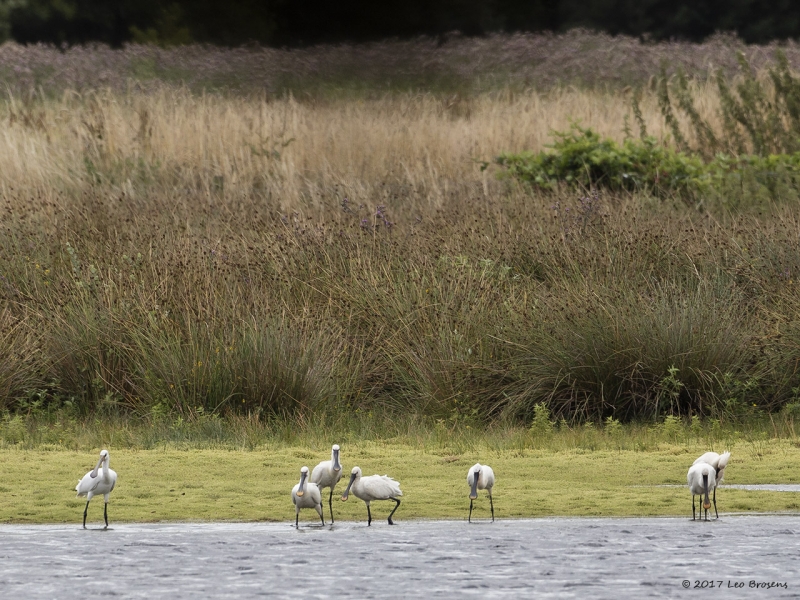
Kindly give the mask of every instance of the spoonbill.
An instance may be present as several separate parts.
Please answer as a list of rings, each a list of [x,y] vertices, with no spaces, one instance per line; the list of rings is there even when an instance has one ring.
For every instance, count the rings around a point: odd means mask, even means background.
[[[350,480],[347,487],[342,497],[342,501],[347,501],[351,488],[355,496],[365,502],[368,512],[368,526],[371,525],[371,520],[370,502],[374,500],[394,500],[396,504],[394,508],[388,516],[388,521],[389,525],[393,525],[392,516],[399,506],[401,502],[397,497],[403,495],[398,482],[387,476],[374,475],[366,477],[362,477],[362,471],[358,466],[352,468]]]
[[[695,520],[695,494],[703,496],[701,515],[702,517],[702,509],[705,509],[705,520],[708,521],[708,510],[712,506],[709,497],[709,489],[715,489],[716,483],[716,470],[708,463],[701,462],[692,465],[687,474],[687,483],[692,494],[693,520]],[[714,501],[715,512],[716,514],[716,504]]]
[[[339,461],[339,445],[335,444],[332,447],[331,460],[320,462],[313,470],[311,474],[310,481],[316,484],[320,491],[326,487],[330,488],[329,505],[332,524],[334,520],[332,509],[332,495],[336,484],[340,481],[342,474],[342,467]]]
[[[100,457],[95,467],[90,471],[79,481],[76,487],[77,497],[87,496],[87,500],[83,516],[83,528],[86,529],[86,522],[89,503],[93,496],[103,494],[105,503],[104,510],[105,529],[108,528],[107,508],[110,492],[114,489],[117,478],[117,473],[109,468],[109,452],[105,449],[100,452]],[[102,472],[98,472],[102,465]]]
[[[478,498],[477,490],[487,489],[491,509],[492,521],[494,523],[494,515],[492,495],[492,489],[495,481],[495,477],[493,471],[489,466],[477,463],[469,469],[467,476],[467,482],[471,489],[470,494],[470,506],[468,522],[471,522],[471,515],[473,508],[473,500]]]
[[[708,464],[714,468],[716,472],[715,484],[713,488],[713,501],[716,514],[716,488],[724,480],[724,472],[730,458],[730,452],[726,452],[721,455],[715,452],[706,452],[695,460],[693,465],[695,465],[703,463]],[[718,514],[715,515],[718,519]]]
[[[730,459],[730,452],[726,452],[721,455],[715,452],[706,452],[695,460],[693,464],[705,463],[710,465],[716,470],[716,483],[719,484],[724,478],[724,471]]]
[[[322,525],[325,526],[321,501],[321,494],[317,485],[310,482],[305,482],[308,478],[309,470],[307,466],[303,466],[300,471],[301,474],[299,483],[294,486],[292,490],[292,501],[296,509],[296,527],[299,528],[299,514],[301,508],[314,508],[319,515],[322,521]]]

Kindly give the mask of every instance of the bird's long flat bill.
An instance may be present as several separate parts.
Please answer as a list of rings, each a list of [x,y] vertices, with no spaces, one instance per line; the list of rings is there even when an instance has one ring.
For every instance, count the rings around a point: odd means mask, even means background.
[[[341,498],[342,501],[347,501],[347,500],[349,496],[349,492],[352,485],[356,478],[356,474],[352,474],[347,487]]]
[[[470,495],[470,499],[477,499],[478,495],[477,494],[477,486],[480,473],[480,470],[476,470],[473,474],[473,478]]]
[[[302,497],[304,494],[304,486],[306,477],[306,473],[305,471],[301,473],[301,477],[299,487],[296,493],[297,498],[298,497]]]
[[[103,462],[104,458],[105,457],[101,456],[93,470],[91,471],[90,476],[92,478],[96,478],[98,474],[98,470],[99,470]]]
[[[335,472],[339,472],[341,470],[341,466],[339,460],[339,449],[335,448],[333,451],[334,462],[333,465],[333,469]]]
[[[704,489],[705,494],[704,497],[703,507],[707,510],[711,508],[711,503],[709,498],[708,489],[708,475],[704,473],[703,477]]]

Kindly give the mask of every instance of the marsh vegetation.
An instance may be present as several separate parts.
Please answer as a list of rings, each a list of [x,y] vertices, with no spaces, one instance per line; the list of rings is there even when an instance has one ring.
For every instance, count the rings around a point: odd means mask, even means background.
[[[569,83],[526,72],[506,51],[536,47],[536,37],[517,36],[467,44],[463,39],[427,52],[449,68],[476,52],[514,68],[504,81],[485,79],[482,64],[456,72],[459,88],[448,87],[449,75],[402,85],[354,87],[340,77],[327,80],[313,69],[297,71],[304,86],[237,76],[206,88],[172,70],[142,73],[120,67],[142,48],[119,51],[81,49],[50,56],[47,49],[4,46],[3,52],[30,53],[27,71],[5,73],[9,91],[0,108],[5,133],[0,140],[0,299],[0,434],[11,441],[16,427],[31,439],[50,439],[61,422],[78,432],[98,421],[117,441],[129,431],[170,433],[188,423],[246,432],[250,426],[307,429],[310,422],[365,423],[391,437],[396,421],[426,428],[507,427],[512,433],[546,422],[565,428],[639,422],[646,428],[677,418],[679,427],[735,427],[752,421],[772,436],[794,438],[794,420],[800,409],[800,221],[793,172],[781,171],[768,186],[759,177],[731,179],[693,198],[663,190],[554,183],[545,190],[511,177],[494,159],[507,153],[539,152],[576,121],[619,145],[640,125],[663,148],[676,148],[676,122],[687,148],[702,142],[691,113],[678,111],[666,122],[659,72],[597,82],[571,72]],[[726,131],[724,96],[696,57],[730,52],[729,79],[770,86],[771,48],[746,48],[755,75],[737,74],[733,39],[716,39],[708,45],[643,45],[624,40],[631,55],[674,52],[697,114],[712,131]],[[597,56],[598,49],[626,61],[616,39],[572,33],[550,41]],[[340,57],[343,62],[393,53],[381,45]],[[90,79],[102,60],[127,79]],[[413,62],[426,53],[421,42],[402,55]],[[288,62],[313,55],[310,50],[279,55]],[[789,73],[797,54],[791,45],[785,49]],[[154,51],[165,66],[176,51]]]

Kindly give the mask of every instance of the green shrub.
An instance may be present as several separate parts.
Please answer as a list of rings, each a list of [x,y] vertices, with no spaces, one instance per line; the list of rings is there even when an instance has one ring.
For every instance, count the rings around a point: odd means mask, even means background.
[[[553,433],[554,423],[550,419],[550,412],[546,404],[541,402],[534,405],[534,416],[530,428],[531,432],[540,435],[547,435]]]
[[[613,439],[619,438],[622,435],[623,429],[622,425],[620,421],[609,415],[604,422],[604,429],[605,433]]]
[[[641,89],[632,94],[631,110],[640,130],[640,139],[633,139],[626,122],[626,139],[621,145],[575,123],[568,132],[554,132],[555,141],[548,151],[537,153],[502,154],[495,160],[510,176],[542,189],[553,189],[563,184],[588,188],[603,188],[614,191],[645,191],[661,197],[675,196],[708,204],[716,200],[727,208],[738,208],[744,205],[762,205],[765,201],[778,199],[797,200],[800,187],[800,80],[791,73],[786,56],[778,50],[775,65],[769,69],[766,82],[756,76],[743,54],[738,52],[739,80],[732,84],[721,71],[714,76],[720,94],[719,119],[723,126],[716,131],[696,109],[687,77],[680,69],[671,79],[663,64],[660,76],[654,80],[660,111],[676,149],[647,135],[639,104]],[[677,113],[684,116],[693,131],[683,132]]]
[[[705,163],[699,155],[689,155],[658,143],[655,138],[627,139],[620,145],[609,139],[603,139],[592,130],[574,125],[569,132],[555,132],[556,141],[547,152],[508,154],[497,157],[497,163],[506,169],[506,174],[543,190],[555,190],[560,184],[588,188],[604,188],[611,191],[645,191],[660,197],[676,196],[688,201],[704,200],[707,205],[713,199],[730,208],[761,204],[773,199],[797,199],[800,186],[800,152],[791,154],[747,155],[734,156],[720,153]]]
[[[658,427],[663,437],[670,441],[675,442],[683,429],[681,421],[675,415],[667,415]]]
[[[562,183],[586,187],[604,187],[614,191],[623,190],[631,191],[644,190],[660,195],[693,195],[709,186],[709,171],[699,158],[687,155],[660,144],[655,138],[646,137],[642,140],[627,139],[620,145],[609,139],[603,139],[592,130],[574,124],[569,132],[554,132],[556,140],[549,152],[533,153],[505,154],[497,157],[497,163],[506,168],[511,176],[545,189],[553,189]]]

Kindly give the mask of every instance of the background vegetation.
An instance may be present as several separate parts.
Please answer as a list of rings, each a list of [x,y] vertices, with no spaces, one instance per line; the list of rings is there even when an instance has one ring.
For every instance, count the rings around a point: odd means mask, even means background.
[[[457,30],[469,35],[482,35],[493,32],[561,32],[576,27],[586,27],[614,34],[645,36],[654,40],[683,39],[699,41],[716,32],[737,32],[750,43],[797,37],[800,32],[800,9],[792,2],[774,3],[766,8],[747,0],[699,0],[694,2],[655,0],[596,0],[588,4],[574,0],[494,0],[490,2],[475,0],[391,0],[379,3],[357,0],[335,4],[314,0],[289,2],[285,0],[236,0],[222,3],[212,0],[112,0],[4,0],[0,4],[0,32],[20,42],[68,43],[104,42],[117,47],[129,41],[147,41],[170,45],[192,42],[235,45],[250,43],[293,46],[346,41],[372,41],[396,36],[406,38],[421,35],[440,35]]]
[[[33,415],[26,428],[51,427],[51,419],[131,418],[146,424],[196,422],[221,415],[301,426],[320,414],[342,421],[375,414],[379,423],[403,414],[453,428],[497,423],[567,427],[577,424],[700,418],[704,426],[777,417],[782,435],[793,435],[793,419],[800,408],[797,184],[793,162],[769,163],[771,151],[792,153],[793,52],[769,62],[761,47],[730,73],[658,70],[640,86],[526,87],[520,83],[483,85],[481,68],[463,72],[458,94],[437,82],[408,91],[338,87],[311,69],[282,93],[240,93],[239,82],[200,93],[149,70],[143,77],[91,88],[83,74],[105,61],[128,61],[132,51],[78,50],[57,56],[44,49],[7,46],[2,50],[75,68],[36,87],[29,71],[7,73],[10,91],[0,109],[5,134],[0,139],[0,211],[0,402],[6,426],[19,415]],[[668,157],[693,157],[707,165],[710,134],[730,156],[726,175],[687,196],[670,186],[604,186],[592,178],[531,187],[494,163],[496,156],[538,152],[575,122],[598,133],[573,139],[626,147],[639,128],[645,146]],[[747,114],[773,124],[769,145],[747,136]],[[605,38],[575,33],[560,41],[592,46]],[[685,45],[679,63],[710,47]],[[779,101],[787,105],[779,112],[762,107]],[[503,38],[502,45],[529,38]]]
[[[211,91],[229,94],[280,98],[290,90],[297,98],[376,97],[390,92],[451,94],[462,109],[469,96],[493,91],[524,92],[533,89],[543,92],[559,85],[610,91],[654,85],[663,70],[670,76],[682,70],[693,80],[709,81],[720,71],[729,79],[742,72],[736,51],[744,52],[751,67],[761,73],[775,63],[776,49],[784,53],[791,69],[800,68],[800,46],[793,41],[748,45],[733,35],[715,35],[703,43],[677,42],[649,43],[630,37],[574,30],[561,34],[495,34],[475,39],[461,36],[421,37],[408,40],[388,40],[364,44],[324,44],[301,48],[271,48],[254,46],[221,48],[197,44],[174,47],[132,43],[118,50],[103,45],[58,47],[7,43],[0,46],[0,82],[17,97],[35,93],[58,97],[67,92],[107,89],[122,93],[133,86],[140,91],[155,91],[163,82],[185,87],[198,94]]]

